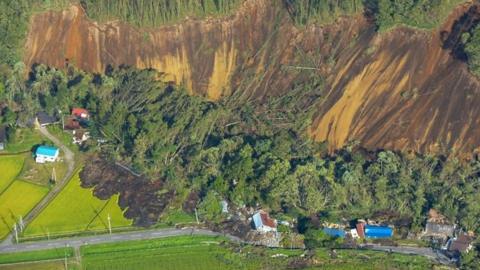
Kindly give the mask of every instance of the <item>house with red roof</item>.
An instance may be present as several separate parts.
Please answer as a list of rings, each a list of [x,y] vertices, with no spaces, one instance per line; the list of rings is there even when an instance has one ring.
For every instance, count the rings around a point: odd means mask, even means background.
[[[88,110],[87,110],[83,108],[73,108],[72,111],[72,116],[74,116],[80,119],[88,119],[90,115],[89,114]]]

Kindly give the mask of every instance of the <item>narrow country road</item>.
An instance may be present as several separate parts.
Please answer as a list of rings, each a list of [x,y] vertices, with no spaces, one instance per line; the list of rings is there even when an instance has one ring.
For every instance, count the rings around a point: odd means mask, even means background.
[[[42,135],[50,140],[57,146],[61,149],[63,153],[63,157],[67,164],[67,170],[63,178],[59,180],[56,184],[42,200],[23,218],[23,222],[26,227],[34,218],[38,216],[43,209],[48,205],[51,200],[57,196],[73,175],[75,168],[75,162],[74,160],[75,154],[57,138],[48,132],[48,130],[44,127],[37,127]],[[7,246],[13,242],[14,236],[12,232],[0,245],[0,247]]]
[[[377,251],[391,252],[404,254],[411,255],[417,255],[426,257],[432,259],[436,260],[440,263],[445,264],[449,264],[451,263],[448,257],[441,253],[431,248],[421,247],[399,246],[392,246],[370,245],[364,245],[363,248],[369,249]]]
[[[89,236],[43,241],[35,242],[31,242],[16,244],[11,243],[7,245],[0,246],[0,253],[9,253],[30,251],[50,249],[63,248],[67,246],[77,248],[84,245],[119,242],[133,240],[142,240],[162,238],[172,236],[193,235],[224,236],[233,241],[238,242],[243,242],[239,238],[230,235],[226,235],[208,230],[188,228],[182,229],[161,229],[141,231],[136,231],[124,233],[108,234],[105,235]]]

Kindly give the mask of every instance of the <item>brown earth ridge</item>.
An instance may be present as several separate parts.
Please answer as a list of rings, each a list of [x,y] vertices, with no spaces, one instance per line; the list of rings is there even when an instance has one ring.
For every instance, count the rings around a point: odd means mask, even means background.
[[[317,141],[328,141],[329,149],[333,151],[352,141],[358,141],[361,146],[371,150],[380,148],[435,153],[453,152],[466,155],[480,151],[480,84],[478,79],[470,74],[459,49],[461,34],[480,20],[480,4],[469,1],[455,9],[441,28],[430,31],[417,30],[400,27],[385,33],[377,33],[371,19],[361,14],[348,18],[340,18],[332,25],[299,27],[293,24],[286,9],[279,0],[247,0],[234,15],[226,18],[210,18],[202,20],[188,18],[182,23],[154,28],[139,29],[119,21],[99,23],[89,20],[79,5],[62,12],[51,11],[33,16],[25,47],[25,61],[27,65],[41,63],[62,69],[67,62],[89,72],[102,72],[109,66],[129,65],[141,68],[154,68],[164,73],[166,80],[185,85],[193,93],[215,100],[235,94],[246,100],[260,101],[271,96],[286,94],[298,82],[307,79],[313,72],[326,77],[326,89],[317,105],[308,134]]]

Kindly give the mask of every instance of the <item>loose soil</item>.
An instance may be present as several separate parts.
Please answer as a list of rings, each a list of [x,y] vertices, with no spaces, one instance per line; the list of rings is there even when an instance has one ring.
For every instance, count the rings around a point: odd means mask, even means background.
[[[129,219],[133,219],[136,226],[149,226],[154,224],[158,221],[159,217],[173,197],[174,191],[157,192],[163,188],[163,183],[160,181],[150,181],[145,178],[134,175],[127,170],[111,162],[109,162],[98,157],[93,157],[87,162],[80,174],[81,181],[84,188],[94,188],[94,195],[101,199],[107,199],[115,194],[119,194],[119,206],[125,211],[124,216]]]

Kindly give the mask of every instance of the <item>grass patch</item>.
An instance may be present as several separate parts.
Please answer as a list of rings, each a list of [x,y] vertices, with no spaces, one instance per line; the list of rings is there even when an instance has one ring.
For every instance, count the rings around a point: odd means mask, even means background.
[[[53,235],[58,234],[73,234],[92,231],[104,231],[108,230],[108,225],[107,216],[110,215],[112,227],[123,227],[131,225],[131,221],[123,217],[123,213],[117,203],[118,199],[118,195],[113,196],[108,200],[101,200],[95,197],[92,193],[92,189],[85,189],[80,186],[80,179],[77,172],[62,191],[32,223],[26,229],[24,236],[28,237],[45,236],[49,234]]]
[[[432,269],[432,262],[428,259],[424,257],[411,255],[406,255],[394,253],[389,254],[385,252],[366,250],[337,250],[337,258],[331,258],[329,253],[330,251],[326,249],[319,249],[317,252],[317,259],[321,262],[321,266],[312,267],[307,269],[343,269],[347,270],[394,269]]]
[[[160,219],[159,224],[164,224],[170,226],[177,224],[196,223],[196,221],[195,216],[187,213],[180,209],[169,209],[164,213],[163,213]]]
[[[72,257],[74,254],[73,248],[60,248],[58,249],[42,250],[36,251],[24,252],[10,253],[0,254],[0,264],[18,263],[23,262],[31,262],[44,260],[63,259],[67,254],[67,257]]]
[[[18,175],[22,169],[25,159],[26,155],[13,155],[9,156],[0,156],[0,194],[11,184]]]
[[[44,196],[48,192],[48,188],[17,180],[12,183],[0,196],[0,239],[5,237],[11,230],[11,229],[20,216],[25,216]]]
[[[16,130],[15,136],[13,136],[13,139],[8,142],[5,150],[8,153],[17,153],[31,151],[34,146],[42,143],[47,140],[40,134],[38,130],[27,128],[20,128]]]
[[[225,238],[221,237],[199,236],[182,236],[143,241],[136,241],[86,246],[82,247],[81,251],[83,259],[83,264],[86,269],[102,270],[119,269],[136,269],[140,270],[173,269],[177,270],[188,269],[212,270],[221,269],[285,269],[294,260],[298,260],[303,252],[302,250],[271,249],[258,247],[246,246],[241,247],[224,244]],[[338,258],[330,258],[330,249],[319,249],[316,253],[316,260],[319,264],[304,269],[350,269],[354,270],[363,269],[432,269],[432,263],[427,259],[422,257],[396,254],[390,254],[383,252],[356,250],[337,250]],[[273,258],[277,253],[285,256]]]
[[[55,162],[42,164],[36,163],[33,157],[26,158],[22,171],[17,178],[18,179],[37,184],[42,185],[48,185],[51,178],[53,169],[55,170],[57,181],[60,181],[65,175],[68,169],[67,163],[64,159],[63,153],[64,152],[60,151],[60,158],[62,161]]]
[[[194,236],[182,236],[154,240],[142,241],[135,241],[119,243],[88,246],[82,247],[83,265],[88,269],[136,269],[140,270],[153,269],[174,269],[178,270],[187,269],[207,270],[224,269],[244,269],[241,264],[245,263],[235,257],[233,261],[225,260],[230,251],[218,244],[225,239],[218,237]]]
[[[76,154],[79,153],[79,147],[78,145],[73,143],[73,133],[64,131],[60,125],[51,125],[47,127],[47,128],[50,133],[57,138],[66,146]]]

